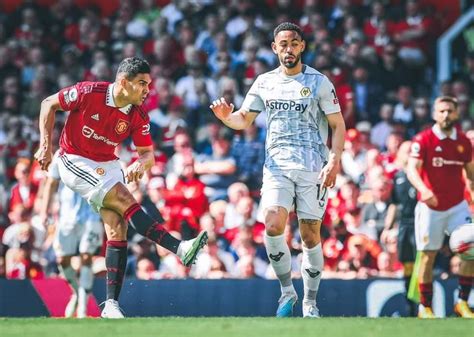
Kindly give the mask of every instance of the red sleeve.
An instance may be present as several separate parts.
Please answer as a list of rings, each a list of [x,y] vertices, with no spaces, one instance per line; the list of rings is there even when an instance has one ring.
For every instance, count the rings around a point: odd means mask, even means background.
[[[134,145],[139,147],[143,147],[153,145],[153,142],[150,133],[150,123],[148,115],[143,113],[138,113],[138,110],[135,119],[134,117],[134,122],[132,128],[131,135]]]
[[[473,157],[473,148],[471,143],[469,139],[466,138],[466,143],[467,151],[466,149],[465,154],[464,161],[467,163],[471,162],[474,158]]]
[[[81,83],[74,84],[75,85],[61,89],[59,92],[59,98],[61,109],[64,111],[71,111],[77,109],[80,105],[83,94],[81,91]]]

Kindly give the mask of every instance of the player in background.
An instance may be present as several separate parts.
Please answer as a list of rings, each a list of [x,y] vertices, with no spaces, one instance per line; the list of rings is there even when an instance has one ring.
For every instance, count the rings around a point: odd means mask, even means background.
[[[260,112],[266,111],[267,119],[266,156],[265,160],[261,202],[264,209],[266,231],[265,236],[265,245],[270,262],[280,283],[282,293],[277,311],[279,317],[292,316],[297,297],[291,278],[291,254],[285,239],[284,232],[289,212],[295,202],[303,245],[303,255],[301,269],[304,287],[303,317],[319,317],[316,299],[324,263],[321,246],[320,229],[327,203],[328,188],[333,187],[340,165],[340,159],[343,148],[345,135],[345,126],[333,85],[326,76],[301,62],[301,56],[306,46],[299,26],[286,22],[275,28],[272,46],[273,51],[278,57],[280,64],[278,68],[259,76],[252,85],[240,109],[234,112],[234,105],[226,102],[224,98],[214,101],[210,107],[216,116],[227,126],[238,130],[247,128],[255,119]],[[332,148],[330,152],[326,144],[328,136],[328,124],[332,130]]]
[[[407,178],[406,169],[411,145],[411,141],[406,141],[401,144],[394,162],[399,170],[395,175],[393,179],[392,201],[388,208],[385,220],[385,227],[381,235],[381,242],[387,244],[389,231],[398,224],[397,248],[399,261],[403,263],[403,267],[406,295],[407,295],[415,261],[416,251],[414,228],[414,214],[417,201],[417,195],[416,190]],[[409,316],[415,316],[416,312],[415,303],[411,301],[407,298]]]
[[[58,192],[58,200],[60,205],[53,246],[60,272],[74,291],[65,309],[65,317],[72,317],[76,311],[76,318],[87,318],[87,305],[88,297],[92,290],[94,276],[92,269],[92,256],[102,247],[103,237],[103,225],[98,213],[94,212],[86,201],[78,194],[60,182],[60,176],[58,168],[59,152],[56,152],[48,172],[48,177],[44,185],[40,216],[45,225],[48,220],[48,215],[54,195]],[[78,279],[76,272],[71,266],[71,258],[79,254],[81,262],[80,270]]]
[[[469,189],[474,190],[474,162],[472,158],[472,146],[470,141],[456,126],[459,116],[457,100],[449,96],[441,96],[434,101],[433,116],[435,123],[432,128],[422,131],[414,137],[407,169],[408,178],[418,192],[418,201],[415,211],[415,234],[417,250],[420,254],[419,283],[420,301],[418,317],[423,318],[435,318],[432,308],[432,298],[433,294],[432,275],[433,266],[437,252],[441,248],[445,234],[450,234],[455,229],[463,224],[472,222],[471,215],[468,204],[464,198],[465,182],[463,175],[464,169]],[[474,261],[462,260],[459,275],[459,297],[453,311],[463,317],[474,317],[467,303],[474,276]]]
[[[52,134],[56,110],[70,111],[60,138],[60,160],[58,166],[61,179],[65,185],[81,195],[93,208],[99,212],[104,223],[107,240],[106,256],[107,278],[107,299],[101,315],[105,318],[124,318],[118,303],[126,266],[127,254],[127,222],[140,234],[178,255],[185,266],[189,266],[195,261],[197,254],[207,241],[207,234],[204,230],[193,240],[181,241],[169,234],[162,225],[147,215],[128,190],[125,184],[139,181],[145,173],[154,163],[154,153],[150,130],[149,117],[139,107],[147,97],[151,81],[149,64],[143,59],[134,57],[124,59],[119,65],[114,83],[104,82],[81,82],[61,90],[42,101],[39,120],[40,144],[35,156],[43,170],[47,170],[52,160]],[[114,152],[117,146],[131,136],[139,157],[123,171]]]

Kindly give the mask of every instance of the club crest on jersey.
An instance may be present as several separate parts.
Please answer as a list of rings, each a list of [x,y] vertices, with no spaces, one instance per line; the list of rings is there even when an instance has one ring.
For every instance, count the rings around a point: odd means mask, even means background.
[[[98,175],[103,176],[105,175],[105,170],[101,167],[99,167],[95,169],[95,171]]]
[[[306,97],[310,96],[311,92],[310,88],[308,87],[303,87],[300,92],[300,93],[302,97]]]
[[[122,134],[127,131],[129,123],[126,121],[122,119],[119,119],[115,127],[115,130],[117,134]]]
[[[463,153],[464,152],[464,148],[463,145],[458,145],[457,149],[459,153]]]

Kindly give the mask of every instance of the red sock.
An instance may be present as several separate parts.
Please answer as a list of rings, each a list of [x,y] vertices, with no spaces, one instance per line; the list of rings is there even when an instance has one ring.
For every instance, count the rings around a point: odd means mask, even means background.
[[[467,301],[470,293],[471,288],[473,283],[474,277],[463,276],[459,276],[459,299],[466,301]]]
[[[431,307],[432,306],[433,288],[433,284],[431,283],[419,283],[420,298],[420,302],[423,306],[427,307]]]

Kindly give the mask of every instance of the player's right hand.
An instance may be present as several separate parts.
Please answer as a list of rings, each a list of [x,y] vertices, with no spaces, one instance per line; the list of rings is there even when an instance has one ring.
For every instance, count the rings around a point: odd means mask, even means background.
[[[234,110],[234,105],[231,103],[227,103],[224,97],[219,98],[221,99],[214,100],[210,106],[210,108],[214,113],[217,118],[221,120],[226,120]]]
[[[34,156],[34,157],[38,162],[40,165],[41,169],[47,171],[50,164],[51,164],[53,155],[51,147],[46,145],[41,145],[40,143],[40,145]]]
[[[428,207],[433,208],[437,206],[438,206],[438,200],[437,198],[431,190],[427,190],[427,191],[422,192],[420,196],[421,197],[421,201],[425,203]]]

